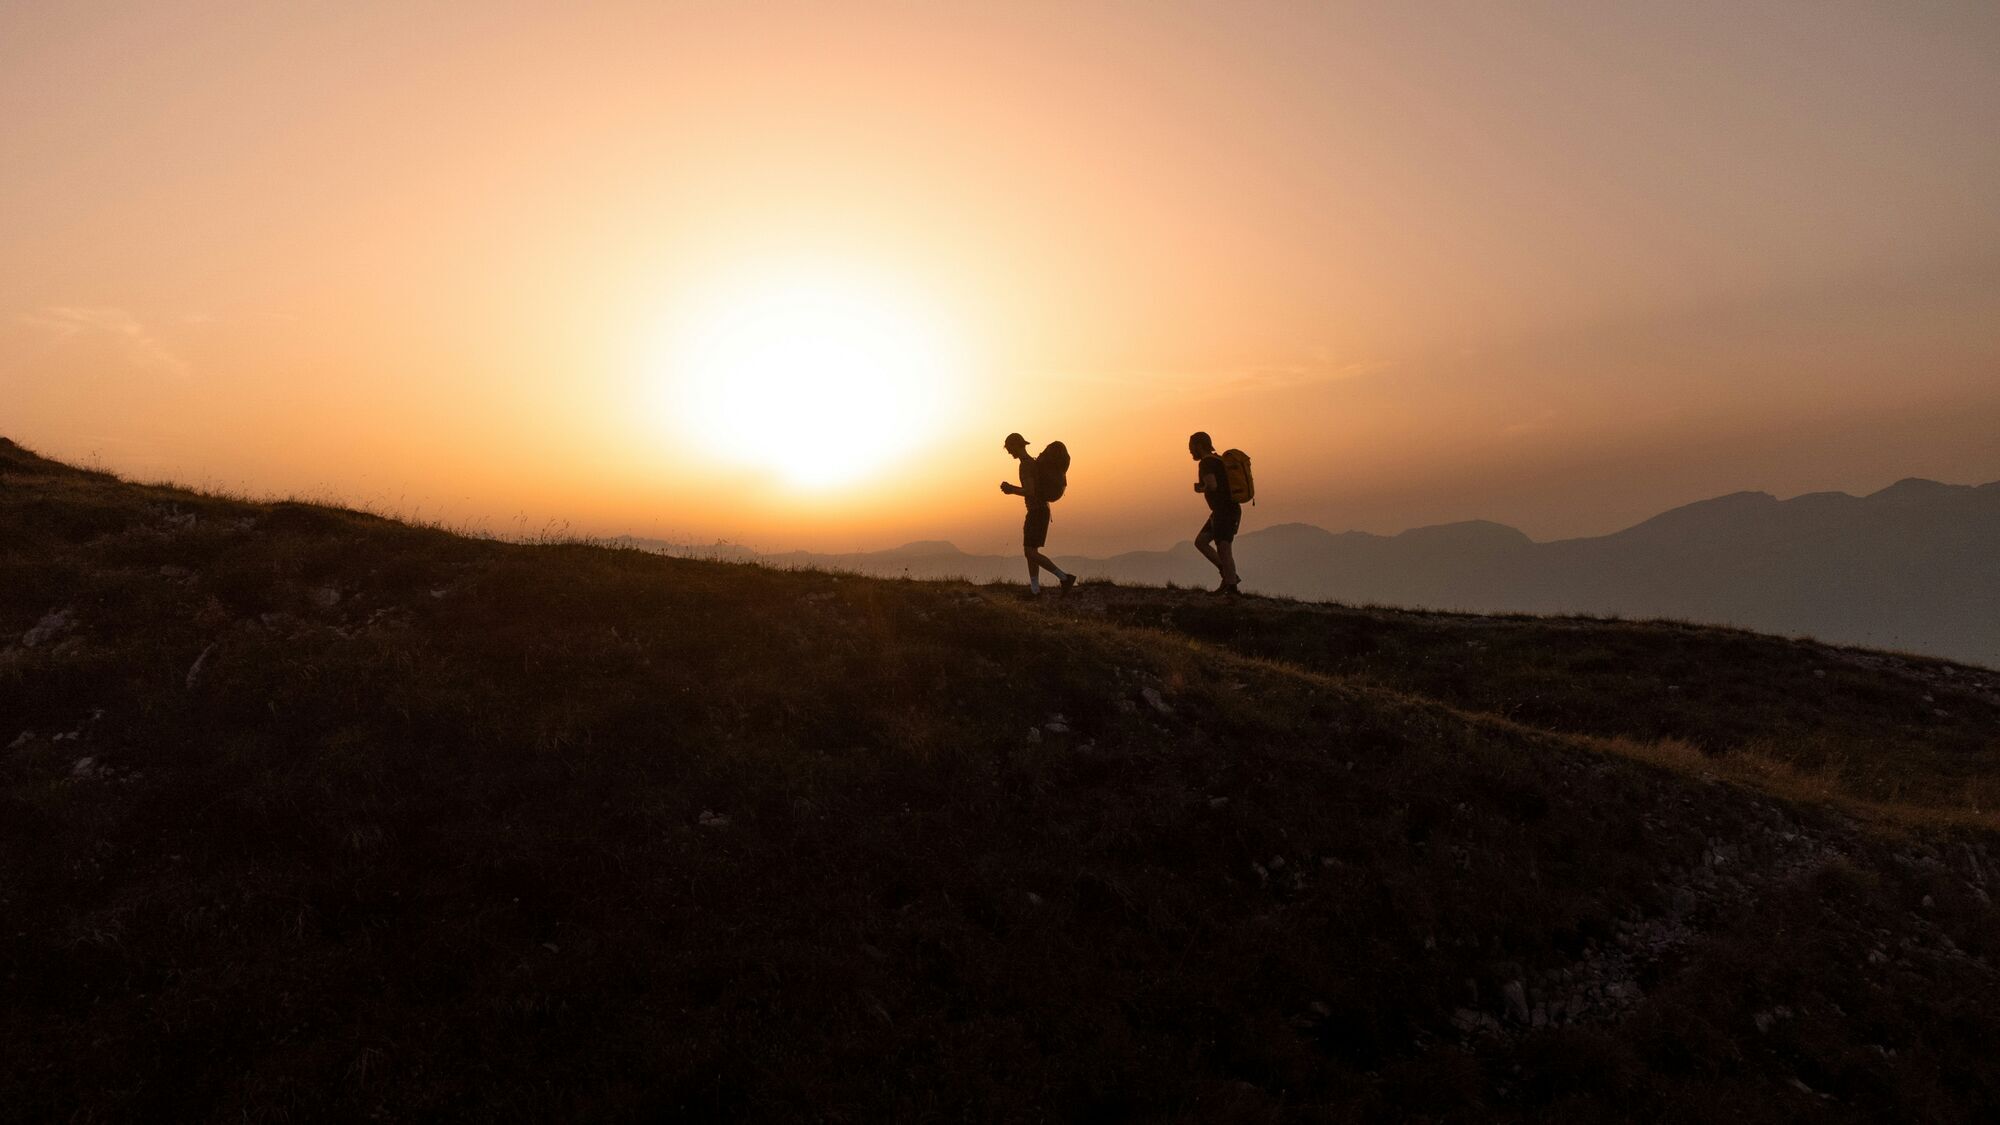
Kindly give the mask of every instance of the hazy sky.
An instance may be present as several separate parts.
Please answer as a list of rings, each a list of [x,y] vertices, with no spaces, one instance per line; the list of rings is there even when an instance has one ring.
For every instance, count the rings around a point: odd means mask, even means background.
[[[1076,460],[1051,547],[1098,552],[1186,539],[1203,518],[1183,445],[1196,427],[1255,456],[1262,499],[1247,526],[1294,520],[1382,531],[1476,516],[1514,523],[1538,538],[1605,532],[1685,501],[1736,489],[1872,491],[1908,474],[1979,483],[2000,475],[2000,5],[1968,4],[1032,4],[24,4],[0,5],[0,433],[44,452],[147,478],[340,500],[507,532],[546,526],[841,550],[944,537],[977,551],[1015,549],[1020,508],[997,493],[1006,431],[1068,442]]]

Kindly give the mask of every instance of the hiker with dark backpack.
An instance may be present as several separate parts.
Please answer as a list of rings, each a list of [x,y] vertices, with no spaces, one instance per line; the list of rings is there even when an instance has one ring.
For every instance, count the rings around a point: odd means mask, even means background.
[[[1011,433],[1004,439],[1003,448],[1019,461],[1019,485],[1001,481],[1000,488],[1003,494],[1022,496],[1027,507],[1023,531],[1023,553],[1028,565],[1030,595],[1040,595],[1040,570],[1046,570],[1057,577],[1062,591],[1066,593],[1074,586],[1077,577],[1063,571],[1042,553],[1051,520],[1050,503],[1060,499],[1066,489],[1066,476],[1070,461],[1066,447],[1059,441],[1049,443],[1037,457],[1027,455],[1027,441],[1018,433]]]
[[[1254,500],[1254,486],[1248,455],[1235,448],[1219,454],[1207,432],[1195,432],[1189,439],[1188,447],[1191,458],[1199,464],[1195,491],[1204,495],[1211,513],[1195,539],[1195,546],[1219,571],[1222,581],[1215,593],[1233,597],[1237,594],[1240,581],[1233,557],[1233,541],[1240,528],[1243,503]]]

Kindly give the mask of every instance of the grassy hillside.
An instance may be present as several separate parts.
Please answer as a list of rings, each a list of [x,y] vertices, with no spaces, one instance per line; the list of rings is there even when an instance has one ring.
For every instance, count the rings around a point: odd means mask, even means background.
[[[629,550],[480,541],[325,507],[201,496],[57,466],[0,441],[0,1113],[22,1119],[827,1119],[1681,1119],[1976,1120],[2000,1111],[2000,913],[1993,797],[2000,768],[2000,690],[1980,669],[1672,624],[1408,614],[1098,586],[1031,604],[1017,587],[886,581],[662,558]]]

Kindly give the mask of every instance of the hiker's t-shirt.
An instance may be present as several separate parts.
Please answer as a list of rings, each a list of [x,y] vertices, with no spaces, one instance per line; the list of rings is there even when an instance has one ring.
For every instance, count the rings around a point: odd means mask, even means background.
[[[1038,507],[1047,507],[1046,501],[1040,500],[1038,482],[1036,476],[1036,463],[1032,458],[1023,457],[1019,459],[1019,483],[1026,506],[1031,509]]]
[[[1241,508],[1239,504],[1234,500],[1230,490],[1227,471],[1220,455],[1213,452],[1202,457],[1199,463],[1199,474],[1204,487],[1204,494],[1212,513]]]

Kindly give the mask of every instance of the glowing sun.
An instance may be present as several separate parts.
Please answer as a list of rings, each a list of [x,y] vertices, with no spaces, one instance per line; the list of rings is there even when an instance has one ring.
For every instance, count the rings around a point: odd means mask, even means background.
[[[965,390],[965,364],[940,314],[915,295],[861,270],[793,271],[769,274],[715,287],[681,309],[667,341],[665,358],[669,407],[677,427],[714,458],[773,475],[794,488],[823,489],[850,483],[879,471],[932,436]]]

